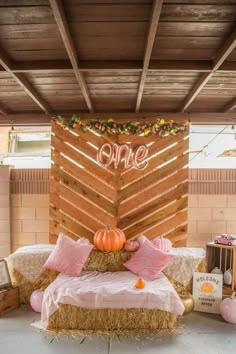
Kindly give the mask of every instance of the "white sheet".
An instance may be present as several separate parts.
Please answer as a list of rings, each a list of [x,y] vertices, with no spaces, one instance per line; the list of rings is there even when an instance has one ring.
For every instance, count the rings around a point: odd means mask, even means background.
[[[175,290],[166,277],[161,273],[157,279],[147,283],[144,289],[138,289],[134,286],[137,279],[136,275],[129,271],[99,273],[101,272],[89,272],[83,271],[80,277],[71,277],[60,274],[54,282],[45,290],[41,318],[41,322],[35,325],[39,328],[47,329],[48,317],[55,312],[60,304],[68,304],[80,307],[87,308],[101,309],[106,308],[121,309],[134,308],[157,309],[182,315],[184,308],[183,304]]]

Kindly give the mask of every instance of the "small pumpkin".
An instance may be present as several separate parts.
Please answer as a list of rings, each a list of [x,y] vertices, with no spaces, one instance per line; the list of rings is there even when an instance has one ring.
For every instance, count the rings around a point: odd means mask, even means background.
[[[172,244],[170,240],[166,238],[158,237],[151,242],[159,249],[166,252],[169,252],[172,247]]]
[[[235,292],[233,292],[232,297],[233,298],[225,298],[220,304],[220,312],[222,316],[225,321],[234,324],[236,324],[236,303]]]
[[[140,245],[138,241],[134,240],[129,240],[125,242],[124,247],[125,250],[130,252],[134,252],[137,251]]]
[[[144,280],[141,278],[140,278],[136,281],[135,286],[136,288],[141,289],[145,288],[145,284],[146,285]]]
[[[106,229],[101,229],[96,232],[94,236],[94,244],[97,249],[104,252],[114,252],[120,250],[123,246],[126,240],[125,233],[124,235],[123,231],[117,228],[111,229],[108,225]]]

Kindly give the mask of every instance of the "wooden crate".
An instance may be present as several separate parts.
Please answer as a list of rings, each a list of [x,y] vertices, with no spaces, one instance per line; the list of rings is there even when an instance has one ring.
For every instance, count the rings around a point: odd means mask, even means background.
[[[9,287],[11,288],[1,289],[0,292],[0,316],[15,309],[19,307],[19,288],[17,287]]]
[[[223,288],[224,293],[229,293],[235,290],[236,286],[236,247],[234,246],[227,245],[221,244],[216,244],[213,242],[211,242],[207,244],[206,252],[207,264],[207,271],[210,272],[214,267],[218,267],[222,271],[223,275],[224,273],[228,268],[232,269],[232,284],[231,286],[224,284],[224,290]]]

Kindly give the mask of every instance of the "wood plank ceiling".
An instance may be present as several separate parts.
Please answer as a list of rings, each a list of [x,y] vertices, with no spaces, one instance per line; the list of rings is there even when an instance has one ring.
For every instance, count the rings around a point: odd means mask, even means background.
[[[136,112],[144,116],[147,112],[155,114],[168,113],[185,112],[187,116],[200,117],[209,121],[216,116],[221,120],[228,117],[236,120],[236,0],[102,0],[0,0],[0,124],[12,121],[16,124],[22,122],[27,116],[31,123],[49,122],[50,116],[54,114],[91,113],[112,112],[129,113]]]

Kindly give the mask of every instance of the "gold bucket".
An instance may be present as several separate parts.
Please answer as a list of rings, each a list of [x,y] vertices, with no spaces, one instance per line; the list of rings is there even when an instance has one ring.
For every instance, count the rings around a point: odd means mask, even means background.
[[[182,314],[186,314],[192,312],[194,307],[194,298],[191,294],[188,294],[184,295],[180,295],[180,297],[184,305],[185,309],[184,313]]]

